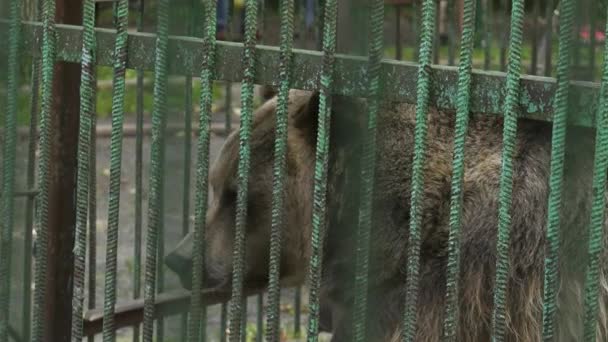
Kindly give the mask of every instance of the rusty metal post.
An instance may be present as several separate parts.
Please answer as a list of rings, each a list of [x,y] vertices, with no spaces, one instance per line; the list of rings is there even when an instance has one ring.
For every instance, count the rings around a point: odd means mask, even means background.
[[[53,84],[53,99],[51,119],[51,126],[49,178],[49,225],[47,293],[45,316],[46,325],[45,340],[55,342],[68,342],[71,338],[71,319],[73,284],[73,253],[75,233],[75,201],[79,112],[80,64],[58,62],[55,66],[55,76]],[[56,23],[82,25],[82,0],[56,0]]]

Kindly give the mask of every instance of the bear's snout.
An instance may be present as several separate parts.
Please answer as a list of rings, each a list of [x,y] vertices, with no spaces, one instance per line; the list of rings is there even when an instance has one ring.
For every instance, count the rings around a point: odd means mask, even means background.
[[[177,274],[183,287],[188,290],[191,290],[192,284],[192,260],[181,255],[175,252],[172,252],[165,257],[165,263],[168,267],[172,271]]]

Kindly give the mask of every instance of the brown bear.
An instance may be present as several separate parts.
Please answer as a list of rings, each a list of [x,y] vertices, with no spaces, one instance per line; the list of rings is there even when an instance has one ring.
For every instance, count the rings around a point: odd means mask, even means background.
[[[400,341],[407,280],[407,254],[412,161],[414,149],[415,104],[384,102],[378,113],[377,139],[368,298],[367,341]],[[503,120],[499,115],[471,113],[466,141],[461,230],[461,254],[458,341],[485,342],[490,340],[496,258],[499,186],[501,170]],[[541,341],[542,325],[543,272],[545,258],[552,128],[549,122],[519,119],[514,156],[512,218],[507,294],[506,341],[532,342]],[[328,211],[321,290],[324,328],[331,330],[333,341],[351,341],[355,248],[357,226],[361,155],[367,112],[365,100],[333,95],[327,199]],[[424,181],[423,219],[421,228],[420,291],[418,299],[416,341],[433,342],[441,339],[445,297],[455,112],[430,109],[428,115],[428,145]],[[560,246],[560,269],[556,332],[557,341],[580,341],[582,332],[586,253],[591,201],[595,130],[573,126],[568,131],[565,163]],[[291,90],[289,101],[289,122],[285,203],[285,224],[282,233],[281,279],[284,286],[306,284],[311,245],[311,220],[319,98],[318,92]],[[248,208],[245,287],[267,282],[269,238],[271,219],[276,96],[255,111],[252,126]],[[229,136],[210,172],[211,204],[207,213],[205,251],[205,287],[224,286],[230,283],[232,266],[232,243],[235,224],[239,138],[237,131]],[[179,274],[185,287],[189,287],[192,268],[192,236],[187,236],[166,259],[168,266]],[[608,341],[608,268],[602,262],[597,341]],[[608,253],[604,247],[603,260],[608,260]]]

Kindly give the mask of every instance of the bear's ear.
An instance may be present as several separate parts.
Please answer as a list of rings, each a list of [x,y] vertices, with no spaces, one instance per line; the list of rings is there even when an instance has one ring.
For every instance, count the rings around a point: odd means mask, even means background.
[[[345,130],[353,133],[363,128],[365,124],[366,104],[364,100],[342,95],[331,95],[332,119],[332,132],[337,134],[336,130]],[[318,90],[312,93],[309,99],[299,110],[293,117],[294,123],[294,127],[301,131],[310,140],[313,145],[316,141],[318,126],[320,95]],[[334,123],[339,123],[341,127],[335,127]]]
[[[298,110],[293,117],[293,126],[298,130],[299,130],[313,145],[316,139],[318,122],[319,112],[319,100],[320,94],[318,91],[314,91],[306,102]]]

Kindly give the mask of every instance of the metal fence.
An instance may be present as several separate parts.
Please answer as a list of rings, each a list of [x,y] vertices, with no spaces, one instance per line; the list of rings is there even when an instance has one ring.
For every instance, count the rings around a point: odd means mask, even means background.
[[[282,341],[281,304],[293,299],[293,335],[317,342],[320,329],[323,253],[329,212],[327,193],[332,93],[368,99],[361,160],[361,184],[356,235],[352,337],[366,342],[368,285],[378,111],[383,100],[416,104],[415,146],[412,167],[406,270],[407,277],[401,339],[414,342],[417,322],[425,161],[427,157],[427,113],[431,107],[456,113],[450,205],[445,307],[442,338],[456,341],[458,322],[461,216],[465,143],[470,112],[504,116],[503,148],[491,338],[507,342],[507,292],[514,154],[518,117],[553,122],[541,336],[546,342],[554,338],[558,286],[565,141],[568,124],[595,129],[596,138],[591,217],[589,225],[584,297],[584,339],[589,342],[606,336],[595,332],[602,303],[599,297],[605,236],[604,197],[608,156],[607,62],[599,46],[607,33],[597,28],[606,21],[605,5],[583,0],[541,1],[361,1],[310,1],[278,0],[275,13],[271,3],[244,0],[241,38],[235,1],[228,2],[226,35],[218,36],[218,1],[156,1],[150,10],[144,2],[42,0],[38,3],[9,0],[0,3],[1,73],[2,134],[0,256],[0,341],[76,341],[101,335],[104,341],[116,341],[119,329],[132,329],[133,340],[170,340],[169,325],[179,340],[198,341],[202,339],[239,341],[247,339],[248,306],[255,306],[255,340]],[[230,291],[205,289],[203,244],[194,244],[192,292],[167,290],[168,277],[162,260],[168,242],[193,231],[195,241],[204,241],[210,159],[214,136],[223,136],[237,128],[240,140],[232,281]],[[306,288],[280,289],[280,263],[286,175],[289,89],[317,90],[320,95],[314,175],[311,252]],[[254,290],[244,285],[248,184],[256,85],[272,86],[278,93],[268,283]],[[108,157],[99,156],[99,69],[112,68],[110,119]],[[133,208],[125,213],[125,160],[130,163]],[[180,165],[168,163],[167,146],[178,131]],[[224,91],[224,118],[216,122],[215,91]],[[98,164],[102,158],[108,163],[106,187],[99,189]],[[125,122],[126,97],[136,98],[133,123]],[[241,112],[234,116],[232,88],[240,84]],[[99,230],[99,202],[107,206],[107,223]],[[100,272],[97,248],[105,245],[105,261]],[[217,331],[211,331],[207,323],[213,315],[219,322]],[[178,104],[171,103],[176,83],[181,90]],[[132,255],[132,262],[118,259],[125,250]],[[128,228],[132,240],[127,245],[121,240]],[[133,269],[126,275],[118,271],[127,264]],[[135,142],[125,146],[124,137],[135,136]],[[301,328],[302,314],[308,317],[307,329]],[[111,13],[103,28],[101,13]],[[132,284],[121,294],[117,285]],[[168,188],[181,190],[169,198]],[[177,219],[168,218],[168,205]],[[103,289],[103,305],[96,299]],[[132,217],[127,229],[124,222],[126,216]],[[135,82],[130,96],[129,78]],[[125,158],[125,147],[134,148]]]

